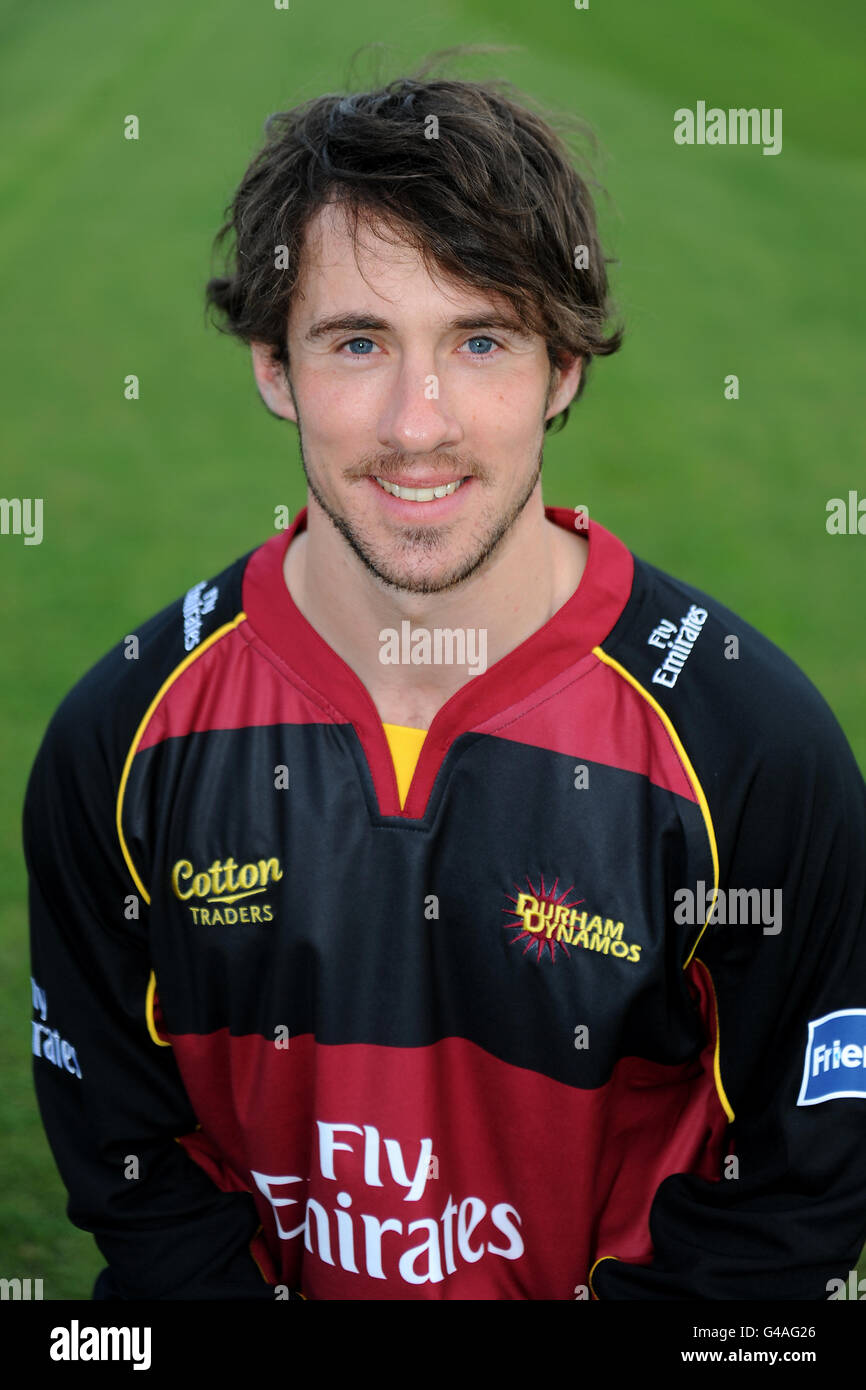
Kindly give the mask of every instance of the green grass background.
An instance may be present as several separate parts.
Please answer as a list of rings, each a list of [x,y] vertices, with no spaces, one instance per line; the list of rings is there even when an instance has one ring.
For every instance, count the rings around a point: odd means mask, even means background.
[[[752,0],[592,0],[586,12],[563,0],[469,0],[418,7],[401,0],[293,0],[285,12],[262,0],[151,0],[140,6],[110,0],[5,0],[0,7],[0,263],[5,303],[2,355],[4,450],[1,495],[44,498],[45,532],[41,547],[0,535],[0,617],[2,624],[0,999],[0,1275],[43,1277],[47,1297],[86,1297],[101,1260],[91,1240],[65,1220],[65,1197],[38,1119],[31,1087],[25,883],[18,826],[26,776],[50,713],[77,676],[144,618],[272,533],[274,505],[305,502],[294,434],[259,404],[246,350],[203,325],[202,300],[212,237],[270,113],[325,91],[342,90],[350,54],[373,39],[389,46],[380,71],[389,78],[434,49],[463,42],[514,45],[513,52],[461,65],[461,76],[504,75],[544,102],[587,118],[602,140],[600,221],[629,338],[619,356],[595,363],[586,395],[545,455],[546,501],[589,508],[640,555],[711,592],[787,649],[828,698],[866,768],[866,536],[827,536],[826,500],[866,486],[862,447],[862,231],[864,219],[859,0],[763,0],[758,14]],[[702,99],[710,105],[784,108],[783,153],[772,159],[755,147],[675,147],[672,112]],[[125,402],[121,383],[130,371],[141,377],[141,400]],[[126,114],[140,116],[140,141],[121,138]],[[724,400],[723,377],[740,376],[740,400]]]

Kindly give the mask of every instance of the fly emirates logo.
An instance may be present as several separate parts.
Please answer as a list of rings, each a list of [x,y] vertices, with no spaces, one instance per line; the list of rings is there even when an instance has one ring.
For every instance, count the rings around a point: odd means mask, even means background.
[[[409,1285],[438,1283],[457,1272],[459,1263],[473,1264],[490,1255],[516,1261],[524,1252],[519,1213],[508,1203],[498,1203],[490,1209],[480,1196],[468,1196],[456,1201],[450,1193],[439,1216],[413,1219],[403,1208],[404,1220],[356,1211],[349,1185],[357,1193],[361,1176],[366,1189],[388,1189],[405,1204],[420,1202],[430,1177],[434,1149],[430,1138],[421,1139],[417,1155],[407,1156],[399,1140],[381,1137],[376,1126],[317,1122],[319,1171],[324,1179],[338,1184],[333,1211],[314,1199],[292,1194],[292,1185],[305,1182],[303,1176],[252,1173],[253,1180],[272,1207],[279,1239],[288,1241],[303,1238],[306,1250],[331,1266],[339,1265],[346,1272],[384,1279],[397,1277]]]

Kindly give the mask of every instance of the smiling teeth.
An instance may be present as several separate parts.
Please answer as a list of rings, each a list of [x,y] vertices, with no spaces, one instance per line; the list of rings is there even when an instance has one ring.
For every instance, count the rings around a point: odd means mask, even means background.
[[[453,494],[461,485],[463,479],[459,479],[455,482],[433,488],[418,488],[400,487],[376,476],[376,481],[388,493],[400,499],[421,502],[426,502]]]

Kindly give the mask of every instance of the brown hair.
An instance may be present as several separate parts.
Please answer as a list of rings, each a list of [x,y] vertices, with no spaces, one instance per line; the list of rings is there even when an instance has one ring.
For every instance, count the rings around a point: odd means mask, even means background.
[[[510,83],[499,80],[473,82],[428,76],[429,68],[458,49],[435,55],[413,73],[370,91],[321,96],[267,118],[265,142],[247,168],[214,241],[218,250],[232,232],[235,244],[226,261],[226,274],[209,279],[205,297],[221,331],[266,344],[288,371],[286,328],[308,221],[326,202],[343,202],[356,243],[359,219],[381,235],[383,226],[417,250],[429,271],[507,298],[525,326],[545,337],[551,366],[558,366],[564,354],[578,354],[584,359],[576,400],[583,392],[591,359],[618,351],[624,332],[619,326],[606,338],[602,329],[611,312],[605,258],[598,238],[594,208],[587,183],[572,165],[567,147],[551,126]],[[567,408],[546,424],[561,428],[569,417]],[[275,267],[276,247],[286,247],[281,268]]]

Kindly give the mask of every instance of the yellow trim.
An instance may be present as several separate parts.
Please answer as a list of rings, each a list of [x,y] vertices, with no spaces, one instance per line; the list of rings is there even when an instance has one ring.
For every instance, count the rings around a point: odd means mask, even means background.
[[[423,745],[428,731],[412,727],[383,723],[383,727],[389,747],[397,780],[401,809],[405,806],[406,799]]]
[[[241,611],[233,620],[223,625],[180,662],[168,676],[151,702],[137,729],[126,758],[119,786],[116,807],[116,828],[122,853],[133,880],[148,906],[151,899],[139,876],[131,859],[122,830],[122,805],[131,766],[141,738],[154,712],[170,687],[188,667],[225,634],[247,619],[245,612]]]
[[[601,647],[595,646],[592,653],[605,664],[616,670],[647,702],[659,716],[673,744],[696,794],[710,844],[714,877],[714,891],[707,918],[682,968],[687,968],[713,913],[719,890],[719,864],[716,838],[709,806],[700,782],[682,743],[668,715],[655,699],[626,668],[603,651]]]
[[[717,996],[711,974],[705,962],[700,958],[696,958],[697,963],[701,965],[706,971],[710,986],[715,1014],[716,1032],[713,1067],[717,1094],[730,1122],[734,1123],[735,1115],[726,1094],[722,1081],[720,1071],[720,1025]]]
[[[158,1046],[171,1047],[171,1043],[160,1038],[156,1031],[153,1013],[153,1005],[156,988],[156,981],[155,972],[151,970],[147,989],[145,1005],[145,1012],[147,1027],[151,1038]]]
[[[174,1142],[181,1144],[183,1139],[194,1133],[202,1128],[201,1124],[199,1121],[194,1127],[194,1131],[189,1131],[184,1135],[174,1137]]]
[[[603,1260],[612,1259],[620,1261],[620,1257],[612,1255],[605,1255],[597,1259],[589,1271],[588,1280],[590,1291],[595,1299],[599,1301],[599,1297],[592,1285],[592,1276],[597,1267]]]

